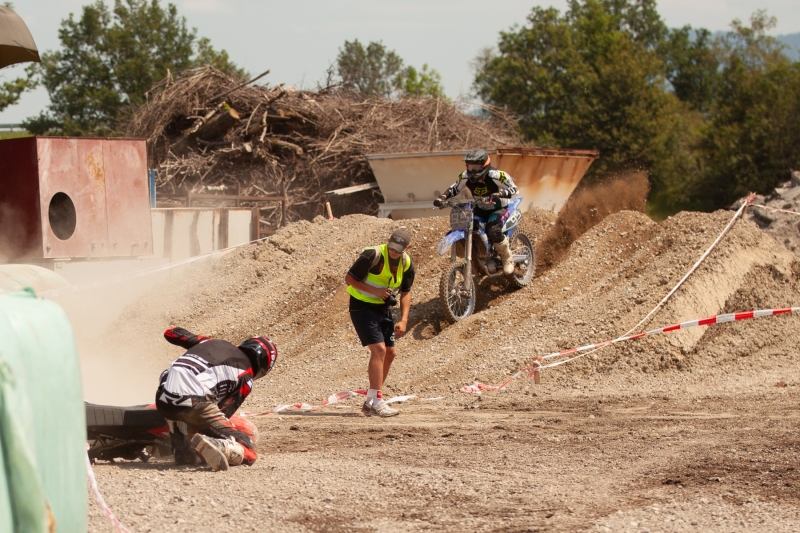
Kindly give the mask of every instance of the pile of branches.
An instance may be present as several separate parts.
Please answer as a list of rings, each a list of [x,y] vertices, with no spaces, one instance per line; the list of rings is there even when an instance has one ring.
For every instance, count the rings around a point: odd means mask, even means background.
[[[478,116],[463,114],[458,105],[444,99],[422,98],[395,100],[365,96],[341,87],[325,88],[315,92],[280,86],[271,87],[243,84],[211,66],[190,71],[178,79],[166,78],[150,89],[146,103],[135,112],[127,129],[127,135],[147,139],[151,168],[157,169],[157,186],[160,202],[166,198],[185,198],[187,192],[233,194],[252,196],[281,196],[285,192],[290,199],[286,213],[282,215],[279,206],[261,211],[267,221],[276,225],[321,214],[321,205],[330,198],[326,191],[375,181],[364,154],[421,152],[468,149],[520,143],[513,120],[499,113],[487,111]],[[375,213],[380,196],[374,189],[348,197],[335,208],[336,214]]]

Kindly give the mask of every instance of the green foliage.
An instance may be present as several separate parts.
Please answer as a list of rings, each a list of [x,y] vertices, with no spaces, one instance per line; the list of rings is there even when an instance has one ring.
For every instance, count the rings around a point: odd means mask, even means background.
[[[377,95],[389,98],[396,95],[400,97],[417,97],[421,96],[442,97],[444,92],[441,82],[441,75],[434,69],[430,69],[426,63],[420,71],[411,66],[404,67],[402,59],[393,51],[389,50],[380,42],[370,42],[365,48],[357,39],[352,42],[346,40],[337,57],[337,72],[343,84],[349,86],[366,95]]]
[[[705,112],[710,109],[715,93],[720,63],[719,55],[713,44],[710,31],[705,29],[693,30],[689,25],[682,28],[672,30],[661,48],[661,52],[667,67],[667,76],[677,97],[681,100],[687,102],[696,109]]]
[[[734,20],[732,32],[715,40],[705,29],[666,29],[651,0],[569,0],[569,9],[563,15],[555,9],[533,8],[525,24],[500,34],[496,53],[483,51],[476,60],[475,90],[483,100],[515,112],[524,136],[538,144],[570,148],[597,148],[602,154],[586,176],[588,181],[628,168],[643,168],[649,172],[651,189],[649,212],[661,217],[684,208],[714,209],[726,206],[751,191],[766,193],[787,178],[790,168],[800,168],[800,66],[788,60],[779,42],[765,34],[775,23],[762,12],[755,13],[748,28]]]
[[[738,20],[733,22],[733,30],[718,42],[722,68],[718,82],[718,87],[702,143],[705,161],[703,177],[696,185],[696,198],[701,199],[700,206],[709,209],[725,206],[752,191],[764,194],[788,179],[790,169],[800,169],[800,63],[792,63],[784,54],[782,45],[765,33],[775,25],[775,20],[761,11],[753,15],[750,27],[743,26]]]
[[[32,134],[26,131],[16,131],[14,132],[0,132],[0,140],[26,137],[30,137]]]
[[[0,86],[0,111],[1,111],[8,107],[17,103],[22,93],[30,87],[31,83],[25,78],[18,78],[9,82],[3,82]]]
[[[365,48],[357,39],[351,42],[346,40],[337,58],[337,71],[343,83],[354,88],[365,95],[378,95],[386,97],[391,96],[393,89],[393,82],[402,69],[403,61],[394,51],[388,51],[381,42],[370,42]]]
[[[39,134],[52,133],[66,135],[115,135],[133,107],[144,102],[147,90],[170,71],[174,73],[208,62],[235,76],[240,76],[244,73],[231,63],[226,52],[216,52],[206,39],[196,39],[196,30],[187,27],[185,18],[178,15],[176,6],[169,4],[164,9],[157,0],[115,0],[114,9],[110,10],[102,0],[84,7],[79,20],[71,14],[62,24],[58,34],[63,47],[58,51],[44,53],[38,71],[40,79],[50,94],[51,103],[47,112],[24,123],[30,131]]]
[[[216,50],[211,46],[210,39],[203,37],[197,40],[196,45],[197,52],[193,61],[194,66],[207,65],[211,65],[233,77],[243,80],[250,77],[249,73],[232,62],[226,50]]]
[[[434,69],[429,69],[428,65],[424,64],[420,72],[412,66],[405,67],[397,76],[394,81],[394,85],[402,97],[428,97],[441,98],[445,97],[443,88],[441,84],[441,75]]]
[[[655,50],[666,31],[650,1],[628,2],[620,0],[588,0],[584,2],[571,1],[569,11],[562,16],[556,9],[533,8],[526,25],[500,34],[499,54],[479,57],[475,88],[484,101],[507,108],[518,115],[523,134],[538,144],[572,148],[591,148],[601,150],[602,157],[593,167],[588,179],[627,168],[647,168],[651,170],[651,181],[656,187],[671,179],[677,163],[660,159],[669,153],[665,143],[676,137],[682,126],[681,116],[685,113],[684,107],[675,96],[667,91],[666,69]]]

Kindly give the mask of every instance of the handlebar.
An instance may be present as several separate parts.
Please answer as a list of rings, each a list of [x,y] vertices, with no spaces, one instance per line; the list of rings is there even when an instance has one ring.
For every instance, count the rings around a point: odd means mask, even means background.
[[[442,201],[442,205],[437,209],[443,209],[447,207],[461,207],[471,203],[478,205],[494,206],[493,200],[489,197],[475,197],[470,200],[465,200],[454,198],[449,198]]]

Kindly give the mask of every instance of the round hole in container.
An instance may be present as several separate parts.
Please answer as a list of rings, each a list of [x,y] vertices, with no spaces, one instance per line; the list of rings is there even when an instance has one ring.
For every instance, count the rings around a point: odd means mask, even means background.
[[[58,192],[52,198],[49,205],[48,215],[50,226],[55,236],[61,240],[67,240],[72,236],[76,228],[77,216],[76,210],[73,202],[69,196],[62,192]]]

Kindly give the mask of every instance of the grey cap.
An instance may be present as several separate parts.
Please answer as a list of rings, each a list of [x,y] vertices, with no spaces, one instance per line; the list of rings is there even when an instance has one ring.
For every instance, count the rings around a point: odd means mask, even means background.
[[[403,252],[407,248],[411,241],[411,236],[409,232],[403,228],[399,228],[393,232],[389,240],[388,244],[388,248],[397,252]]]

